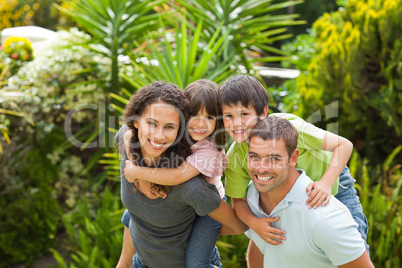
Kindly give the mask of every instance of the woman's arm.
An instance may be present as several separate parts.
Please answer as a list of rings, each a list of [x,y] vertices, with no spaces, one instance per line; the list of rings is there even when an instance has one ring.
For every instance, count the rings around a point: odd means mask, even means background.
[[[322,206],[327,205],[330,199],[331,193],[331,189],[337,179],[343,170],[349,160],[351,154],[353,149],[353,144],[347,139],[327,131],[324,131],[324,137],[321,149],[327,151],[333,152],[332,158],[330,164],[328,168],[320,180],[310,184],[307,189],[309,196],[305,204],[309,204],[309,208],[313,207],[315,208],[322,204]],[[314,191],[310,190],[314,189]]]
[[[136,166],[132,161],[126,161],[126,165],[124,169],[124,174],[127,180],[131,182],[135,180],[135,179],[139,179],[157,184],[171,186],[177,185],[182,183],[196,176],[201,173],[197,169],[186,161],[185,161],[177,168],[152,168],[142,167]]]
[[[219,208],[218,208],[211,213],[210,212],[209,216],[222,224],[221,230],[220,233],[222,235],[228,235],[239,234],[243,233],[248,230],[248,226],[243,223],[235,214],[233,210],[229,204],[228,204],[223,200],[221,200]]]
[[[131,268],[133,264],[133,257],[136,252],[133,244],[129,230],[129,228],[125,227],[124,228],[124,233],[122,250],[120,258],[117,265],[116,264],[116,268]]]

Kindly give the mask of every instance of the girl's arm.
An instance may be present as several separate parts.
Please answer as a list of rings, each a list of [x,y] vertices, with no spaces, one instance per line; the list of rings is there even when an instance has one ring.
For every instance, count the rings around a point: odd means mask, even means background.
[[[231,206],[221,199],[220,206],[215,210],[209,214],[209,216],[222,224],[221,230],[220,231],[220,235],[228,235],[241,234],[248,230],[248,226],[243,223],[236,215],[233,210]]]
[[[285,236],[286,232],[275,228],[270,226],[271,223],[277,221],[280,217],[270,218],[257,218],[251,211],[247,203],[246,198],[232,198],[232,204],[233,208],[236,213],[237,217],[250,227],[253,230],[264,240],[268,243],[272,245],[278,245],[283,243],[276,240],[286,240]]]
[[[201,173],[197,169],[186,161],[185,161],[177,168],[152,168],[142,167],[136,166],[133,162],[129,161],[130,162],[126,162],[126,166],[124,169],[124,174],[128,181],[134,181],[135,178],[139,179],[157,184],[171,186],[180,184],[196,176]]]
[[[327,151],[333,152],[332,158],[330,164],[328,168],[320,180],[312,183],[306,189],[309,195],[309,197],[306,202],[306,204],[309,204],[309,208],[317,208],[320,204],[323,206],[327,205],[330,199],[331,195],[331,189],[333,185],[345,167],[349,159],[353,149],[353,144],[347,139],[327,131],[324,131],[324,137],[321,149]]]

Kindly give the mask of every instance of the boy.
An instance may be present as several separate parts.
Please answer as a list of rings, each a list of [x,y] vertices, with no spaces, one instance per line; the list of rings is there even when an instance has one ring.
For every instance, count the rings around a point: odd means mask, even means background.
[[[232,205],[238,217],[242,220],[261,237],[270,244],[275,245],[281,244],[280,240],[285,240],[285,232],[270,226],[270,222],[275,222],[279,218],[256,218],[251,212],[246,201],[246,190],[250,180],[247,170],[248,136],[253,128],[259,120],[266,117],[268,113],[268,95],[266,90],[256,78],[245,75],[236,75],[224,82],[220,87],[220,92],[224,124],[226,130],[234,141],[228,152],[228,165],[225,171],[226,179],[226,195],[232,198]],[[281,116],[290,121],[296,128],[299,134],[297,149],[301,152],[296,167],[305,170],[306,174],[315,182],[308,185],[306,190],[309,196],[306,202],[310,208],[316,208],[320,205],[324,206],[328,204],[331,193],[348,208],[358,225],[358,229],[368,249],[366,241],[368,228],[367,221],[354,188],[354,180],[350,175],[349,170],[346,166],[352,151],[353,145],[347,139],[320,129],[292,114],[273,114],[269,116]]]

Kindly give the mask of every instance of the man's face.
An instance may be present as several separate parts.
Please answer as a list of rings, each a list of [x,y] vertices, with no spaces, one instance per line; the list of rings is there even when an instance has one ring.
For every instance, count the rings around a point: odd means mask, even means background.
[[[260,119],[267,115],[258,115],[253,107],[244,107],[239,103],[231,106],[227,105],[222,105],[222,109],[223,119],[225,129],[233,139],[237,143],[241,143],[246,142],[251,131],[258,121]]]
[[[263,193],[267,193],[275,190],[277,191],[281,189],[286,183],[288,176],[290,166],[296,166],[293,157],[289,158],[283,138],[276,140],[268,140],[264,141],[261,137],[255,137],[251,138],[250,142],[247,167],[249,175],[253,182],[258,192]]]

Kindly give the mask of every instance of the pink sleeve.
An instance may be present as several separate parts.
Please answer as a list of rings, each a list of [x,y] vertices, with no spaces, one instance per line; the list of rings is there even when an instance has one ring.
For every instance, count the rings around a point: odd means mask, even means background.
[[[227,164],[227,159],[223,152],[218,151],[216,148],[209,146],[207,147],[203,146],[202,148],[198,148],[193,150],[193,154],[186,158],[187,162],[196,168],[202,174],[208,177],[218,176],[222,176]]]

